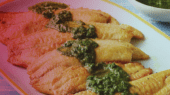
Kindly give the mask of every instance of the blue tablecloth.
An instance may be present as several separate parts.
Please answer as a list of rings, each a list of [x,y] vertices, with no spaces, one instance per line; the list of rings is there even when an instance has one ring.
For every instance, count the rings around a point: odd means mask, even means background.
[[[0,95],[20,95],[7,81],[0,75]]]
[[[137,10],[126,0],[109,0],[120,5],[124,7],[133,12],[147,21],[152,24],[165,33],[169,36],[170,36],[170,30],[169,32],[170,28],[170,23],[166,22],[158,22],[151,20],[147,17],[143,15]],[[10,83],[6,83],[8,82],[0,76],[0,95],[19,95],[19,94],[13,87],[8,84]]]

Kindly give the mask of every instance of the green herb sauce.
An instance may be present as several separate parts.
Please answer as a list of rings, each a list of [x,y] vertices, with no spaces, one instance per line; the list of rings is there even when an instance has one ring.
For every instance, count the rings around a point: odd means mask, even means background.
[[[144,4],[155,7],[167,9],[170,9],[170,0],[135,0],[138,1]]]
[[[129,91],[130,86],[131,88],[131,84],[129,83],[130,79],[128,74],[120,67],[114,64],[114,63],[106,65],[105,63],[98,63],[97,65],[91,64],[90,63],[90,67],[92,70],[92,75],[87,78],[86,85],[86,89],[87,89],[99,94],[100,95],[114,95],[116,93],[121,93],[121,95],[138,95],[136,94],[131,94]]]
[[[80,21],[72,21],[72,14],[68,11],[65,10],[61,12],[52,17],[47,25],[47,27],[55,29],[59,31],[60,32],[69,32],[73,34],[73,38],[76,39],[92,38],[96,38],[97,36],[95,28],[93,25],[86,25],[84,22]],[[72,25],[76,24],[75,25],[75,26]],[[70,27],[71,26],[73,27]]]
[[[76,39],[78,40],[68,41],[61,47],[57,49],[62,52],[63,56],[64,55],[75,57],[81,62],[83,66],[88,63],[89,64],[93,64],[95,63],[95,59],[96,57],[95,50],[94,50],[97,46],[98,48],[98,44],[92,40],[90,39]]]
[[[49,2],[42,2],[32,6],[27,9],[34,11],[32,12],[35,12],[39,14],[43,14],[45,16],[43,17],[50,18],[54,15],[54,11],[60,9],[64,9],[68,7],[69,6],[63,3],[52,2],[48,1]]]

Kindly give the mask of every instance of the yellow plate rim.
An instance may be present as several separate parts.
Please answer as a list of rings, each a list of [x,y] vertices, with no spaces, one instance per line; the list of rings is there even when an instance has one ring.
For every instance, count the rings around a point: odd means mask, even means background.
[[[124,10],[137,18],[141,21],[145,23],[145,24],[149,26],[157,32],[161,34],[163,36],[169,40],[170,40],[170,37],[160,30],[145,20],[134,13],[127,9],[111,1],[107,0],[100,0],[106,2],[115,6]],[[24,95],[29,95],[15,83],[1,68],[0,70],[1,74],[14,86]],[[0,6],[1,6],[10,2],[15,1],[13,0],[8,0],[6,1],[5,1],[1,3],[0,2]]]
[[[170,37],[159,29],[157,28],[153,25],[148,22],[136,14],[125,8],[111,1],[107,0],[101,0],[103,1],[113,5],[124,10],[134,16],[141,21],[150,27],[163,36],[169,40],[170,40]]]

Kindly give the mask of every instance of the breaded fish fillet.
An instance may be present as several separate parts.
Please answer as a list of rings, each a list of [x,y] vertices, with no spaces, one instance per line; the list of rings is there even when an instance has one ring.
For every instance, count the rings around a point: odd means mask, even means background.
[[[99,46],[95,49],[96,53],[96,62],[108,62],[110,61],[131,62],[131,60],[133,60],[148,59],[149,57],[149,56],[143,52],[143,51],[138,48],[127,42],[123,42],[114,40],[104,40],[94,39],[95,42],[98,43]]]
[[[51,94],[53,94],[52,89],[52,81],[55,79],[53,78],[60,77],[63,75],[64,70],[68,68],[69,67],[64,66],[60,66],[58,67],[57,67],[49,71],[45,74],[39,78],[33,79],[30,80],[30,83],[32,86],[33,87],[40,92]]]
[[[73,66],[68,68],[62,73],[62,76],[54,78],[54,80],[52,82],[53,89],[54,95],[65,95],[69,93],[74,93],[87,89],[83,87],[87,86],[86,85],[86,78],[90,75],[86,69],[82,67],[77,66]]]
[[[170,93],[170,88],[168,87],[170,84],[169,79],[170,73],[170,69],[168,70],[163,71],[153,74],[152,74],[148,76],[141,78],[137,80],[132,81],[129,83],[133,85],[130,89],[131,93],[138,93],[140,95],[147,95],[145,94],[150,95],[168,95],[169,91]]]
[[[5,14],[1,16],[4,16],[6,14],[8,15],[9,14],[13,16],[2,17],[0,17],[0,20],[3,20],[0,22],[2,29],[1,27],[0,42],[2,42],[2,43],[7,45],[10,40],[30,34],[34,32],[36,32],[43,29],[45,26],[49,21],[49,19],[44,18],[42,15],[31,12],[25,12],[21,13],[3,13]]]
[[[115,64],[122,68],[125,72],[127,72],[130,76],[131,81],[136,80],[148,75],[152,74],[152,69],[148,68],[144,68],[144,66],[140,63],[135,62],[133,63],[128,63],[124,64],[120,63],[117,63]]]
[[[96,62],[108,62],[112,61],[121,62],[131,62],[131,60],[134,60],[147,59],[150,57],[138,48],[136,47],[135,47],[131,44],[127,42],[123,42],[112,40],[103,40],[95,39],[94,41],[98,43],[99,45],[100,46],[95,49],[96,53]],[[20,49],[16,51],[15,50],[10,52],[9,56],[8,61],[13,64],[15,65],[27,67],[30,64],[36,59],[47,52],[51,51],[55,49],[61,45],[59,43],[59,46],[57,42],[55,42],[51,44],[49,43],[44,46],[37,47],[26,49],[20,50]],[[43,44],[47,42],[41,41],[44,42]],[[60,35],[61,39],[63,39],[62,38]],[[57,41],[56,39],[55,41]],[[62,40],[64,41],[66,40]],[[35,45],[37,45],[36,43]]]
[[[8,47],[12,49],[13,48],[17,49],[15,48],[24,49],[34,47],[35,45],[38,46],[39,44],[46,43],[46,41],[50,41],[48,40],[52,41],[58,38],[58,36],[68,36],[68,38],[71,37],[71,33],[69,36],[69,33],[57,33],[59,32],[53,29],[48,29],[50,28],[46,29],[45,29],[39,32],[45,32],[43,33],[33,33],[27,36],[18,38],[13,40],[9,43]],[[121,26],[117,25],[110,24],[98,23],[89,23],[95,26],[96,28],[96,33],[99,39],[105,39],[116,40],[120,40],[129,42],[133,36],[137,36],[135,35],[133,35],[133,31],[131,27],[130,29],[130,25],[129,28],[121,28],[122,24]],[[70,21],[69,26],[73,27],[74,26],[75,28],[75,24],[71,22]],[[51,37],[51,36],[55,36],[56,37]],[[141,33],[139,30],[139,34]],[[140,35],[143,36],[143,34]],[[49,44],[51,42],[47,43]],[[140,38],[139,36],[138,38]]]
[[[132,37],[140,39],[144,39],[144,36],[141,31],[138,30],[131,26],[125,24],[117,25],[109,23],[105,24],[107,23],[101,23],[87,22],[87,24],[91,24],[95,26],[96,30],[96,31],[98,38],[103,39],[108,39],[121,40],[125,41],[130,42]]]
[[[139,79],[138,80],[130,81],[130,84],[133,86],[130,88],[130,92],[133,93],[137,93],[139,95],[169,95],[170,93],[170,70],[164,70],[166,71],[161,71],[161,72],[149,75]],[[75,95],[98,95],[93,92],[86,90],[88,91],[84,91],[74,94]],[[121,95],[120,93],[116,93],[115,95]]]
[[[57,93],[54,95],[60,95],[78,92],[78,91],[85,90],[86,88],[85,83],[86,85],[86,81],[85,81],[87,77],[88,76],[85,75],[90,75],[88,74],[85,68],[81,67],[81,65],[78,61],[78,60],[71,57],[69,57],[62,55],[56,55],[56,53],[52,52],[48,54],[50,55],[44,55],[40,57],[42,58],[37,59],[37,60],[34,65],[29,65],[28,69],[27,67],[27,72],[30,76],[30,84],[36,89],[41,92],[50,94],[53,93],[51,89],[53,84],[54,93]],[[126,64],[116,63],[116,65],[120,66],[130,74],[130,75],[135,74],[138,70],[139,72],[145,69],[140,63],[128,63]],[[152,73],[145,72],[145,75],[143,75],[137,74],[137,76],[142,76],[135,79],[138,79],[147,75],[151,74]],[[75,78],[76,76],[79,77],[79,75],[82,78]],[[85,74],[83,73],[82,72],[82,76],[81,76],[81,72],[81,71],[86,73]],[[72,81],[77,81],[79,80],[81,82],[74,82]],[[78,71],[74,71],[76,66],[77,70]],[[128,71],[131,67],[132,71]],[[77,86],[73,84],[78,83]],[[87,76],[86,77],[82,77],[83,75],[84,76]],[[129,76],[132,77],[133,77],[134,76]],[[69,81],[67,80],[70,79]],[[130,78],[132,79],[134,78]],[[53,79],[53,83],[52,81]],[[67,71],[64,71],[65,70]],[[50,77],[51,76],[53,77]],[[68,77],[69,76],[71,77]],[[66,82],[67,81],[69,82]]]
[[[72,15],[73,20],[80,20],[84,22],[93,22],[106,23],[110,23],[114,24],[119,25],[119,22],[114,18],[110,15],[106,13],[101,11],[102,10],[97,10],[85,8],[81,8],[73,9],[68,8],[66,9],[57,10],[56,9],[55,14],[57,14],[62,11],[65,10],[70,11]]]

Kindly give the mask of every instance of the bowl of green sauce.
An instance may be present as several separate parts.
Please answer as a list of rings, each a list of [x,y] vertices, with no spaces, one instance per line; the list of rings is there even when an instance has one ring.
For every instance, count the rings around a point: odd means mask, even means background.
[[[170,22],[170,0],[128,0],[135,8],[145,15],[152,19],[152,20],[164,22]]]

